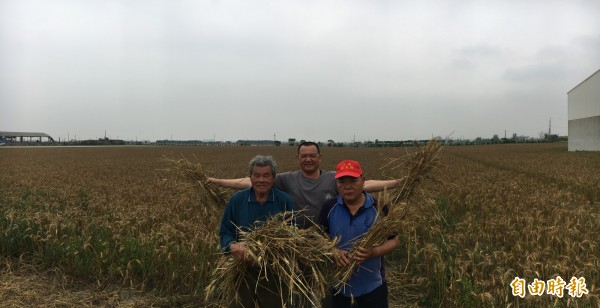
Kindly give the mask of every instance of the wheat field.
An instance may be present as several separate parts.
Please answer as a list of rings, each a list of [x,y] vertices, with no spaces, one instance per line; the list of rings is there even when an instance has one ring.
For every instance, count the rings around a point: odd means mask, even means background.
[[[165,158],[182,159],[201,165],[208,175],[228,178],[245,177],[247,162],[256,154],[273,154],[281,171],[296,170],[295,147],[144,147],[46,147],[0,148],[0,298],[10,306],[211,306],[202,299],[218,256],[217,235],[219,213],[208,209],[215,201],[200,189],[169,171]],[[568,152],[565,143],[551,144],[524,144],[446,147],[439,154],[440,164],[419,187],[407,204],[410,208],[404,227],[398,232],[402,243],[392,255],[386,256],[388,283],[392,307],[434,306],[439,307],[600,307],[599,275],[600,261],[600,153]],[[413,148],[336,148],[322,147],[322,169],[332,170],[341,159],[357,159],[363,166],[367,179],[399,178],[409,170],[389,167],[389,159],[407,156]],[[565,281],[562,298],[547,281],[555,281],[559,276]],[[546,289],[540,293],[539,281],[544,281]]]

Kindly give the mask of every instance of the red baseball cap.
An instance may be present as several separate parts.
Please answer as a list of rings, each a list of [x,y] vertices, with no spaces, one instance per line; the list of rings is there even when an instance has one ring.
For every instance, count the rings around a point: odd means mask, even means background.
[[[362,169],[360,165],[357,161],[351,160],[343,160],[337,165],[336,169],[336,173],[335,177],[336,179],[344,176],[348,176],[356,178],[360,177],[363,173]]]

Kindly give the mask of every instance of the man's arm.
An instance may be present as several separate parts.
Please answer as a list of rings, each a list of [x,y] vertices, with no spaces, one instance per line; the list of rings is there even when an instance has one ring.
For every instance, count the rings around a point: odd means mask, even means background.
[[[365,181],[364,191],[371,193],[374,192],[379,192],[383,191],[387,189],[391,189],[401,187],[404,185],[406,178],[401,178],[403,179],[383,180],[369,180]]]
[[[249,177],[234,179],[226,179],[210,178],[211,177],[207,178],[207,182],[215,185],[221,187],[235,189],[240,190],[245,189],[251,187],[251,183]]]
[[[231,199],[225,208],[221,221],[219,229],[220,244],[221,248],[224,253],[230,253],[230,247],[236,240],[236,228],[234,224],[234,220],[233,209],[234,205]]]

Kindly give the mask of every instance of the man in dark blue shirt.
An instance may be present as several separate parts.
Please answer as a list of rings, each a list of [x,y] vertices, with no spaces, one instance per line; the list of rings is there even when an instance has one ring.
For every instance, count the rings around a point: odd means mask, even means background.
[[[252,187],[237,192],[230,198],[223,215],[219,231],[221,248],[225,253],[229,253],[241,263],[247,261],[247,252],[243,240],[240,236],[240,229],[247,230],[257,222],[261,222],[278,213],[295,210],[296,206],[289,195],[273,187],[273,183],[276,173],[276,165],[271,156],[256,155],[249,163],[249,174]],[[254,307],[255,303],[262,307],[279,307],[283,304],[274,279],[257,281],[259,271],[249,266],[249,270],[246,274],[248,281],[241,283],[238,292],[240,301],[231,303],[230,307]]]

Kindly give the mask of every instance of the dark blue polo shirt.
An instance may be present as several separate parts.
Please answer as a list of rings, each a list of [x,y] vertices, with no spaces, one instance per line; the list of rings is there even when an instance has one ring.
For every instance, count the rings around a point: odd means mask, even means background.
[[[221,249],[225,252],[229,254],[229,245],[240,240],[239,228],[247,230],[258,221],[264,221],[268,218],[282,212],[295,210],[296,206],[289,195],[273,187],[270,192],[268,200],[262,205],[257,202],[254,190],[250,188],[234,193],[230,199],[226,207],[222,218],[219,232]]]

